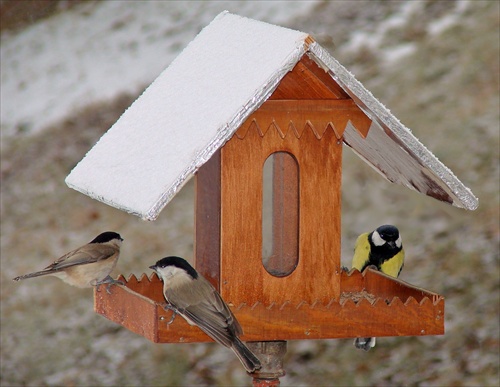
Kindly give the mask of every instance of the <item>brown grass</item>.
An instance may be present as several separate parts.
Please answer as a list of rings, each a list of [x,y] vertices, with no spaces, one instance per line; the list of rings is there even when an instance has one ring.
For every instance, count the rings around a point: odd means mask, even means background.
[[[420,19],[399,33],[402,39],[416,39],[418,51],[394,68],[374,67],[376,53],[365,54],[367,63],[356,63],[357,77],[399,117],[480,198],[480,208],[468,213],[386,182],[349,151],[345,151],[343,185],[343,263],[349,267],[355,236],[385,222],[397,224],[402,232],[408,258],[401,279],[446,296],[446,332],[445,336],[381,338],[369,353],[354,350],[352,340],[300,341],[289,343],[283,385],[475,385],[496,386],[499,380],[499,190],[499,75],[498,2],[475,2],[458,25],[434,38],[422,36]],[[249,380],[230,351],[214,345],[156,345],[92,313],[92,291],[70,288],[57,279],[47,278],[15,283],[10,280],[18,274],[41,268],[66,251],[88,241],[104,229],[116,230],[126,237],[118,272],[139,274],[165,254],[192,256],[193,218],[193,185],[188,184],[153,224],[103,205],[65,187],[64,177],[137,96],[123,96],[112,102],[91,106],[38,136],[19,137],[2,144],[1,173],[1,385],[139,385],[248,384]],[[346,27],[363,28],[363,23],[379,23],[383,16],[368,17],[373,1],[350,11],[335,2],[324,2],[314,14],[296,22],[296,28],[308,31],[329,30],[333,36],[346,36]],[[444,11],[430,2],[423,16],[430,20]],[[342,58],[341,46],[335,54],[344,64],[352,57]],[[383,11],[389,15],[394,9],[394,2]]]

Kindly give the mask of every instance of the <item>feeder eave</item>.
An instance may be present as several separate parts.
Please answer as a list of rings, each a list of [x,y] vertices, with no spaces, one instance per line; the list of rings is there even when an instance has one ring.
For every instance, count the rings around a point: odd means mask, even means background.
[[[315,42],[309,46],[309,52],[315,62],[322,66],[373,122],[367,138],[360,138],[354,126],[348,125],[344,137],[344,143],[353,149],[358,156],[389,181],[400,184],[408,188],[453,205],[457,207],[469,210],[476,210],[478,206],[478,200],[471,191],[453,173],[450,169],[446,166],[415,137],[410,130],[405,126],[368,90],[344,67],[323,48]],[[397,167],[402,162],[408,167],[403,169]]]

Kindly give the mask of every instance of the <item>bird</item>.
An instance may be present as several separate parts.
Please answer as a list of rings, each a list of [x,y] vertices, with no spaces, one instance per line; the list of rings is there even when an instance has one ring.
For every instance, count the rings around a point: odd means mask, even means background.
[[[379,271],[393,277],[397,278],[403,268],[404,264],[405,252],[403,248],[401,235],[397,227],[390,225],[382,225],[370,233],[361,234],[356,241],[352,263],[352,267],[361,271],[370,266],[374,266]],[[376,345],[376,337],[369,338],[356,338],[354,344],[356,348],[368,351]]]
[[[237,319],[214,287],[184,259],[176,256],[169,256],[159,260],[149,268],[156,272],[163,282],[163,293],[168,304],[164,309],[171,309],[174,313],[169,323],[173,322],[176,314],[180,314],[190,325],[197,326],[216,342],[232,350],[240,360],[247,372],[251,373],[261,368],[261,362],[239,338],[243,331]]]
[[[112,284],[123,284],[123,282],[115,280],[109,275],[116,265],[119,257],[120,249],[123,238],[116,232],[108,231],[100,234],[89,243],[67,253],[42,270],[17,277],[12,280],[17,281],[47,275],[55,276],[69,284],[81,288],[96,286],[103,284],[107,284],[106,292],[110,293],[109,288]]]

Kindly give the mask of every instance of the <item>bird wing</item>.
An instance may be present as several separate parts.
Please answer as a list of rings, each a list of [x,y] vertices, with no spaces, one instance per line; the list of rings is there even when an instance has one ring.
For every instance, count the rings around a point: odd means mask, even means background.
[[[361,271],[368,265],[369,261],[370,245],[368,239],[369,233],[364,233],[359,236],[356,241],[355,246],[354,253],[352,261],[352,268],[355,268]]]
[[[227,305],[212,285],[206,280],[200,276],[195,282],[189,285],[188,291],[185,286],[174,289],[167,289],[166,294],[168,301],[174,305],[178,312],[200,328],[208,335],[217,342],[227,347],[231,346],[235,336],[242,334],[242,330],[240,325]]]
[[[405,253],[403,248],[397,254],[387,260],[381,265],[380,270],[384,273],[393,277],[398,277],[404,265],[404,261]]]
[[[117,249],[108,245],[85,245],[64,255],[43,270],[50,270],[55,271],[78,265],[88,264],[107,259],[117,252]]]

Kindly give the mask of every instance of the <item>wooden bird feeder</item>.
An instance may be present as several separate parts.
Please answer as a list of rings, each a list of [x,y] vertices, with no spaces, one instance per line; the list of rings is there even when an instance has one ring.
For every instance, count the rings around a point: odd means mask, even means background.
[[[442,164],[344,68],[307,34],[270,25],[223,12],[198,36],[127,111],[71,173],[66,180],[69,186],[116,207],[152,220],[191,176],[196,175],[194,266],[215,286],[234,312],[245,332],[241,340],[259,342],[360,337],[440,335],[444,333],[444,300],[442,296],[372,270],[347,272],[341,268],[341,182],[343,145],[347,145],[389,180],[459,207],[474,209],[478,202],[470,191]],[[168,326],[171,314],[159,305],[164,302],[161,282],[155,275],[138,277],[120,277],[127,285],[113,287],[112,294],[95,292],[95,311],[156,343],[202,342],[212,340],[198,328],[190,326],[180,317]],[[145,268],[159,257],[150,257]]]

